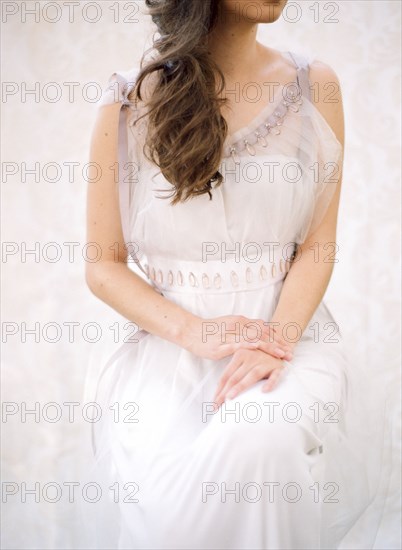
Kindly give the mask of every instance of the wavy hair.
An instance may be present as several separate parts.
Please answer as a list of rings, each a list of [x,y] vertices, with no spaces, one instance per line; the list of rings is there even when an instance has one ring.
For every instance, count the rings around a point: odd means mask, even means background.
[[[148,108],[146,114],[148,123],[144,151],[145,156],[159,167],[163,175],[173,186],[172,193],[166,198],[172,198],[171,204],[185,201],[194,196],[208,193],[212,200],[211,184],[221,185],[223,178],[218,170],[228,129],[219,107],[228,100],[220,97],[225,85],[224,75],[208,53],[208,35],[217,23],[219,8],[219,0],[145,0],[159,37],[155,39],[154,35],[152,47],[144,53],[135,85],[128,99],[135,101],[143,101],[141,88],[145,78],[155,72],[155,83],[146,102]],[[144,64],[145,55],[156,50],[156,57]]]

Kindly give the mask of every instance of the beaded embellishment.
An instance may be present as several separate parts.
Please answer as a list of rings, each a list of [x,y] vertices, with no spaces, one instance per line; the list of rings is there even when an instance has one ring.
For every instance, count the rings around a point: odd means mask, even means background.
[[[246,150],[252,156],[256,156],[256,151],[255,146],[259,146],[265,148],[269,145],[267,139],[268,135],[279,135],[281,132],[281,127],[286,116],[289,110],[298,113],[303,102],[301,94],[291,90],[287,92],[286,97],[277,105],[272,114],[253,131],[237,141],[228,146],[227,156],[231,156],[236,165],[240,163],[239,152]],[[294,83],[295,87],[298,87],[297,83]]]
[[[237,288],[241,282],[247,286],[258,281],[267,281],[271,278],[275,278],[279,273],[286,274],[290,269],[296,254],[294,252],[291,257],[286,259],[281,259],[276,262],[255,268],[248,267],[244,270],[231,271],[225,278],[219,271],[214,274],[187,272],[179,270],[174,273],[170,268],[166,275],[162,270],[146,264],[144,266],[144,271],[149,279],[161,285],[166,281],[168,287],[181,287],[185,286],[196,287],[201,287],[205,289],[219,289],[225,287]]]

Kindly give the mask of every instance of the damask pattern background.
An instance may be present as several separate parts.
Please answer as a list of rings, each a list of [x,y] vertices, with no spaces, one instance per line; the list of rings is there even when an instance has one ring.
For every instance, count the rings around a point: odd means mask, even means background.
[[[83,548],[81,518],[77,500],[70,504],[64,482],[79,482],[90,452],[90,424],[86,419],[84,384],[88,369],[99,370],[109,355],[130,333],[123,318],[92,296],[85,283],[83,249],[85,241],[86,169],[90,135],[95,117],[97,95],[115,69],[127,70],[138,65],[143,50],[150,45],[153,30],[142,1],[124,2],[2,2],[3,51],[2,68],[3,92],[3,200],[2,223],[3,249],[3,411],[3,483],[7,481],[8,501],[3,506],[2,548]],[[368,376],[380,384],[386,384],[392,405],[389,416],[394,436],[393,453],[395,461],[382,524],[375,548],[399,548],[398,496],[399,372],[400,191],[399,184],[400,122],[400,1],[394,0],[316,2],[304,1],[289,2],[282,18],[273,25],[260,25],[259,40],[272,47],[312,56],[332,66],[341,82],[345,110],[346,142],[343,184],[338,226],[338,260],[325,300],[338,322],[352,361],[364,365]],[[21,483],[32,489],[36,481],[42,489],[48,482],[56,482],[65,489],[59,502],[53,488],[36,503],[32,494],[21,500]],[[24,422],[24,406],[31,410],[37,402],[37,415],[28,414]],[[57,419],[58,408],[48,403],[57,403],[63,415]]]

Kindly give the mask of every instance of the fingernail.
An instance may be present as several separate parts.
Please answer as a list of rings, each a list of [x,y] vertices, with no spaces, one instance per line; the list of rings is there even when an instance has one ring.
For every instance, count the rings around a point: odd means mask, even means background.
[[[233,399],[236,395],[236,391],[232,390],[228,392],[226,396],[227,399]]]
[[[275,348],[274,352],[281,357],[282,357],[286,354],[285,353],[282,349],[278,348]]]

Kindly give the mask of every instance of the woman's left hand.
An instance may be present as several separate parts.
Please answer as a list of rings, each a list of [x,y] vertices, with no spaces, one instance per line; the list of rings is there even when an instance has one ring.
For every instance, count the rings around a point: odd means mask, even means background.
[[[213,400],[219,407],[227,398],[231,399],[237,396],[238,394],[252,386],[257,382],[263,379],[269,379],[263,386],[262,391],[270,391],[276,386],[280,378],[281,373],[285,366],[282,359],[278,359],[259,349],[252,350],[240,349],[234,353],[232,358],[226,367],[220,380]]]

